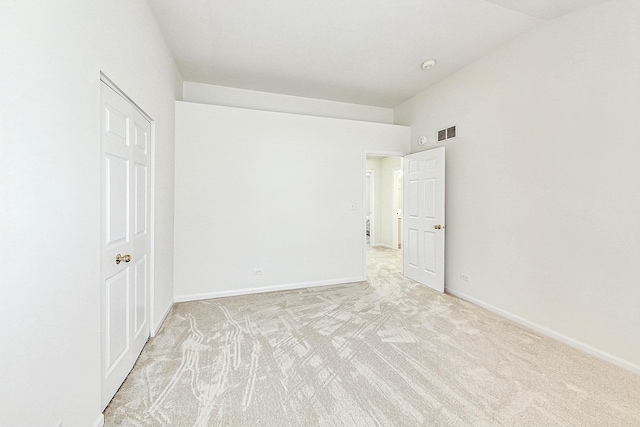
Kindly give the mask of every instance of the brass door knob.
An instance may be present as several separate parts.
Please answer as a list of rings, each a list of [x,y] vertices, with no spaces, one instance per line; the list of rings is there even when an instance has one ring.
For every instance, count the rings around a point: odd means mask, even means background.
[[[119,254],[117,254],[115,259],[115,263],[119,265],[122,261],[123,262],[127,263],[131,261],[131,255],[127,254],[123,255]]]
[[[443,227],[439,224],[435,224],[437,225],[434,225],[434,229],[438,229],[438,230],[442,228]]]

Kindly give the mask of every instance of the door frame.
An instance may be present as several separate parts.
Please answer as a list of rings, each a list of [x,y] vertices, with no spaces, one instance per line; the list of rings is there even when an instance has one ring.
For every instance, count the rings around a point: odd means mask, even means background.
[[[375,171],[371,170],[367,170],[365,167],[365,183],[367,179],[366,175],[369,174],[369,199],[370,219],[369,232],[370,230],[369,238],[370,246],[374,244],[373,236],[375,231],[375,196],[374,192],[375,184]],[[366,187],[365,185],[365,202],[366,204]],[[366,210],[365,211],[365,228],[366,226]],[[365,204],[362,206],[366,209]],[[365,244],[366,246],[366,239]]]
[[[393,204],[396,208],[396,221],[393,228],[394,242],[394,249],[402,249],[397,247],[402,243],[402,229],[398,230],[398,224],[397,220],[399,219],[397,216],[398,204],[400,198],[399,195],[403,190],[402,174],[403,172],[403,162],[400,168],[394,168],[393,171],[394,179],[393,200]],[[397,184],[400,184],[401,191],[398,191]],[[401,204],[399,209],[404,209]],[[404,156],[403,159],[404,162]]]
[[[361,170],[362,179],[361,183],[362,189],[362,217],[361,234],[363,236],[362,241],[362,257],[363,261],[362,266],[363,275],[365,282],[367,279],[367,253],[366,233],[363,233],[362,231],[366,229],[366,212],[364,208],[366,201],[366,187],[365,183],[367,170],[367,166],[366,162],[368,156],[386,157],[390,156],[404,158],[405,153],[398,151],[388,151],[368,149],[364,149],[362,157],[362,172]],[[404,275],[403,266],[401,266],[402,275]]]
[[[150,139],[149,143],[150,151],[150,177],[149,190],[150,196],[149,211],[149,283],[148,296],[149,330],[150,338],[155,337],[159,328],[155,321],[155,306],[154,302],[155,294],[155,145],[156,125],[154,120],[132,99],[119,87],[102,71],[100,71],[100,82],[103,83],[125,99],[150,123]],[[100,180],[104,179],[101,173]],[[98,86],[98,91],[100,90],[100,86]]]

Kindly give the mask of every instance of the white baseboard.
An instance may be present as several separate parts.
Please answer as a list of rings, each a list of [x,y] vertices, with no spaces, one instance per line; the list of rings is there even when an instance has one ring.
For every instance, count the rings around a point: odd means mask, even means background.
[[[170,303],[166,309],[157,325],[154,325],[150,332],[150,337],[155,337],[160,330],[162,326],[173,306],[173,302],[171,303]]]
[[[461,292],[446,288],[445,292],[464,300],[479,306],[508,319],[520,325],[533,330],[543,335],[568,345],[572,347],[636,374],[640,376],[640,366],[631,362],[596,348],[558,332],[523,318],[517,315],[494,306]]]
[[[93,427],[103,427],[104,425],[104,415],[102,414],[100,414],[96,420],[93,425]]]
[[[353,277],[351,278],[346,278],[320,281],[306,282],[294,284],[279,285],[255,288],[251,288],[235,290],[220,291],[205,293],[178,296],[174,298],[174,302],[183,302],[225,297],[259,293],[263,293],[286,290],[292,290],[304,288],[309,288],[321,286],[345,284],[366,281],[366,278],[362,277]]]

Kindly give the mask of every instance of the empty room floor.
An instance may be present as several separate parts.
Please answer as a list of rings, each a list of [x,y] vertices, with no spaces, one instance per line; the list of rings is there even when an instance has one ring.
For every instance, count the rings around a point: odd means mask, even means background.
[[[368,282],[181,303],[175,305],[158,336],[148,342],[135,367],[105,412],[105,426],[300,426],[316,425],[331,426],[502,425],[569,426],[640,425],[640,377],[528,330],[483,309],[451,296],[439,294],[400,275],[399,251],[368,248]]]

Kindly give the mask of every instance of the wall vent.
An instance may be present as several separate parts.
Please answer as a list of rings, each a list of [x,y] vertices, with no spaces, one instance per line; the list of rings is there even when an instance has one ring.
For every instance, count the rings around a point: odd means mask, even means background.
[[[437,141],[440,142],[444,141],[448,139],[455,138],[457,134],[456,126],[452,126],[438,131],[437,134]]]

